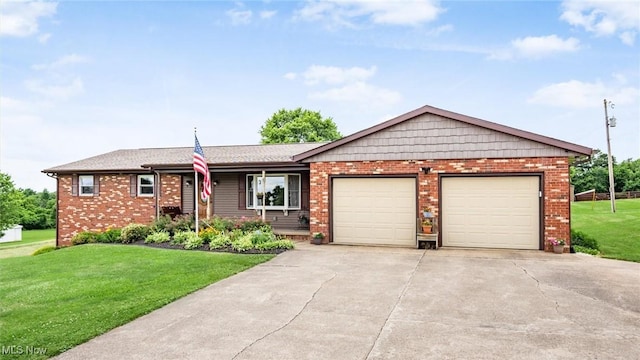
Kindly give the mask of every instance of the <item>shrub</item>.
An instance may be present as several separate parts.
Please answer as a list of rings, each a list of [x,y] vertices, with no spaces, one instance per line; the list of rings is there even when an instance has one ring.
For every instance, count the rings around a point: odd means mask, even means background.
[[[212,227],[220,232],[224,232],[231,231],[235,228],[235,225],[233,221],[227,218],[217,217],[217,216],[212,219],[211,220],[211,225]]]
[[[40,248],[31,254],[34,256],[50,252],[54,251],[58,249],[56,246],[47,246]]]
[[[97,241],[103,243],[116,243],[121,242],[121,230],[119,229],[112,229],[108,228],[105,232],[99,234]]]
[[[596,239],[580,231],[571,230],[571,245],[574,245],[574,251],[576,246],[597,250],[599,250],[599,246]]]
[[[589,248],[578,245],[574,245],[573,247],[576,253],[577,252],[584,253],[592,255],[598,255],[599,253],[599,251],[594,249]]]
[[[237,240],[232,241],[231,245],[233,249],[239,252],[244,252],[254,248],[254,244],[252,242],[252,235],[250,234],[245,234],[235,239]]]
[[[250,232],[251,237],[251,241],[253,245],[256,245],[268,242],[275,240],[275,236],[270,232],[264,232],[260,230],[258,230],[251,233]]]
[[[261,218],[253,219],[241,218],[236,224],[236,228],[238,228],[246,232],[250,232],[254,231],[259,230],[264,226],[270,227],[269,225],[264,223]]]
[[[184,243],[184,248],[188,250],[195,249],[202,247],[202,246],[204,242],[202,238],[195,234],[195,232],[189,232],[187,237]]]
[[[195,232],[191,231],[179,231],[174,234],[173,239],[171,242],[172,245],[184,245],[191,235],[195,236]]]
[[[153,222],[151,226],[155,232],[167,232],[171,234],[173,233],[174,227],[173,221],[169,215],[165,215],[160,217],[159,217]]]
[[[149,226],[142,224],[137,224],[133,223],[135,224],[130,224],[126,226],[122,229],[121,236],[122,243],[131,243],[139,241],[144,241],[151,232],[151,228]]]
[[[220,234],[220,231],[212,227],[210,227],[200,231],[198,235],[202,239],[204,243],[210,243],[212,239],[216,236]]]
[[[174,233],[191,231],[195,229],[195,220],[193,215],[190,214],[186,215],[182,215],[176,216],[173,222],[173,229]]]
[[[229,235],[222,233],[221,234],[215,235],[210,241],[209,245],[212,250],[223,248],[227,247],[231,245],[232,241]]]
[[[164,231],[160,231],[148,235],[145,240],[144,242],[147,243],[160,243],[169,242],[170,238],[170,236],[168,232]]]
[[[295,247],[293,241],[284,239],[280,239],[282,240],[275,240],[262,243],[256,245],[255,248],[259,250],[271,250],[280,249],[287,250],[292,249]]]
[[[73,236],[72,241],[71,241],[73,245],[77,245],[89,243],[94,243],[98,242],[98,239],[100,235],[98,232],[90,231],[82,231],[84,232],[80,232]]]

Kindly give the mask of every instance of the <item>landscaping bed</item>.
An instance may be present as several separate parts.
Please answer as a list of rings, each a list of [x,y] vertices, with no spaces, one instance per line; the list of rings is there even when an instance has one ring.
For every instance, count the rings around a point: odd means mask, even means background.
[[[228,218],[216,217],[200,221],[199,231],[195,233],[195,222],[191,215],[179,216],[173,219],[167,215],[158,219],[149,225],[141,224],[130,224],[121,229],[114,229],[110,228],[103,231],[86,231],[76,234],[72,240],[72,245],[78,245],[90,243],[112,243],[127,244],[169,249],[207,251],[251,254],[278,254],[294,248],[294,241],[275,235],[270,225],[257,218]]]

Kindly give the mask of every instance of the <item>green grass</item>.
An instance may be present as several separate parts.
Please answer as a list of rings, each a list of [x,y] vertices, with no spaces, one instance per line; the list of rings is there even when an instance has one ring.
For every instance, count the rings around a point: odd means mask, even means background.
[[[4,243],[0,243],[0,249],[28,245],[32,243],[39,242],[56,238],[56,229],[46,229],[44,230],[26,230],[22,232],[22,240],[20,241]]]
[[[66,248],[35,256],[0,259],[0,342],[0,346],[29,346],[46,349],[46,355],[32,358],[46,358],[60,353],[188,294],[207,285],[225,278],[270,259],[274,255],[247,255],[159,249],[127,245],[92,244]]]
[[[585,233],[595,238],[600,246],[600,250],[603,257],[631,261],[640,262],[640,199],[616,200],[616,213],[611,213],[610,201],[599,201],[593,202],[589,201],[572,203],[572,228]]]

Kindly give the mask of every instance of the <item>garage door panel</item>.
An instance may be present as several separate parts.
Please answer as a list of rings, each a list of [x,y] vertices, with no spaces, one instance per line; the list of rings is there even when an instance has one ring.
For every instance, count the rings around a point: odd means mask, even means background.
[[[529,249],[539,249],[539,176],[509,176],[507,177],[461,177],[443,178],[441,184],[442,210],[441,214],[442,224],[442,240],[444,246]]]
[[[333,180],[332,197],[332,219],[333,239],[334,243],[406,246],[415,246],[415,233],[416,205],[415,178],[337,178]]]

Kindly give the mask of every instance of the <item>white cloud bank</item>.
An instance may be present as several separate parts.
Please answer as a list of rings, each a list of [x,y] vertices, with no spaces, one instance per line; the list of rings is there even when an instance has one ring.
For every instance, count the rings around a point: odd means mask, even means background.
[[[402,1],[340,0],[327,0],[325,1],[309,1],[300,9],[295,12],[294,19],[306,21],[324,21],[331,27],[339,26],[352,27],[356,26],[355,22],[359,19],[366,18],[373,24],[394,25],[404,25],[413,26],[435,20],[444,10],[439,6],[439,2],[430,0]]]
[[[602,106],[602,101],[606,98],[612,100],[617,104],[631,104],[638,101],[640,97],[640,89],[634,87],[615,85],[608,85],[598,81],[590,83],[577,80],[570,80],[570,81],[548,85],[537,90],[528,100],[529,103],[576,109],[592,108]]]
[[[512,41],[509,48],[493,51],[489,56],[490,59],[499,60],[510,60],[514,58],[519,58],[538,59],[551,56],[555,54],[562,53],[577,52],[580,48],[580,42],[577,38],[570,37],[566,39],[561,38],[554,34],[546,36],[530,36],[522,38],[518,38]]]
[[[25,37],[37,34],[39,30],[39,26],[38,22],[40,18],[49,17],[53,16],[56,12],[57,7],[57,3],[47,2],[33,2],[11,1],[0,1],[0,36],[6,36]]]
[[[307,70],[300,74],[290,72],[285,74],[284,78],[290,80],[295,80],[301,78],[307,86],[329,86],[329,88],[310,92],[308,96],[310,99],[363,104],[380,105],[392,105],[402,101],[402,95],[398,92],[373,85],[367,82],[377,71],[377,66],[372,66],[368,68],[358,67],[343,68],[333,66],[311,65]]]
[[[40,80],[27,80],[24,85],[31,92],[42,95],[51,100],[66,100],[77,95],[84,93],[84,84],[81,78],[76,77],[68,83],[64,84],[57,84],[53,85],[44,83]]]
[[[581,27],[588,32],[594,33],[597,36],[611,36],[617,34],[623,43],[633,46],[637,34],[640,29],[640,2],[634,0],[630,1],[580,0],[565,0],[562,5],[563,12],[559,18],[576,27]]]
[[[62,57],[51,63],[47,64],[37,64],[32,66],[32,69],[37,70],[52,70],[69,65],[82,63],[86,63],[90,60],[86,57],[75,54],[71,54]]]

